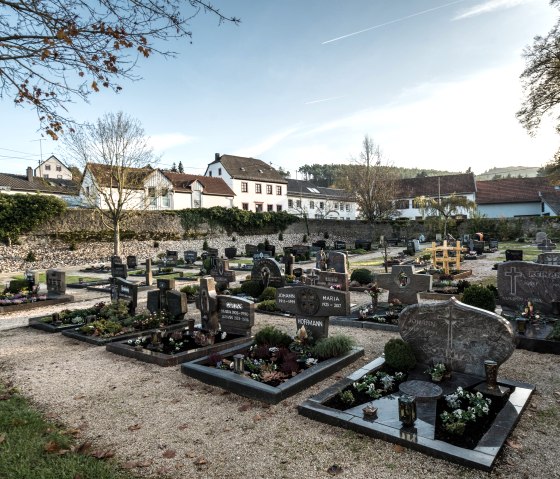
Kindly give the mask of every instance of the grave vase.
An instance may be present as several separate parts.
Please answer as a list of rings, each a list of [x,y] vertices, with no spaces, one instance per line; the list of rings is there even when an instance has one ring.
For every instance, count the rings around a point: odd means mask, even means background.
[[[497,388],[497,383],[498,365],[496,361],[490,360],[485,360],[484,362],[486,377],[486,382],[488,389],[492,389],[492,390]]]

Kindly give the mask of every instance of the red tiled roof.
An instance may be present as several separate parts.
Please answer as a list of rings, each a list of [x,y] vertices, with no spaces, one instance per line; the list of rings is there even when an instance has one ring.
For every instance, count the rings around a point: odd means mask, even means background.
[[[177,173],[167,171],[163,171],[163,173],[172,183],[175,191],[181,191],[190,192],[192,183],[195,181],[201,183],[204,189],[204,194],[222,196],[235,196],[235,194],[222,178],[216,177],[210,177],[198,175]]]
[[[554,188],[545,177],[535,177],[531,178],[509,178],[477,182],[477,189],[476,200],[477,204],[525,203],[528,202],[541,202],[539,192],[549,192],[554,191]]]
[[[439,195],[450,195],[454,193],[460,195],[475,193],[477,189],[473,173],[426,177],[408,178],[399,180],[396,187],[397,193],[397,198],[413,198],[421,196],[436,197]]]
[[[110,165],[95,163],[87,163],[86,169],[91,172],[99,186],[108,187],[113,186],[115,188],[119,181],[117,175],[117,168]],[[124,167],[120,173],[121,178],[127,189],[143,189],[145,179],[156,170],[150,167],[142,168]]]
[[[256,181],[265,181],[277,183],[287,184],[287,180],[282,177],[279,172],[263,161],[258,159],[228,155],[224,154],[210,164],[220,162],[232,178]]]

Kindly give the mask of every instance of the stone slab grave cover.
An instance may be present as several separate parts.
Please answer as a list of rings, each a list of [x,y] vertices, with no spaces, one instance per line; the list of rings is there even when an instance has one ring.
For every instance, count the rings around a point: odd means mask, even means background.
[[[315,340],[328,336],[329,316],[346,316],[350,314],[350,296],[348,291],[339,291],[318,286],[304,286],[302,287],[288,287],[278,288],[276,292],[276,301],[277,307],[296,316],[296,326],[298,330],[302,325],[310,332]]]
[[[397,299],[403,304],[414,304],[418,303],[418,293],[431,290],[432,282],[432,277],[428,274],[415,274],[413,265],[394,265],[391,269],[391,273],[376,274],[375,280],[378,286],[389,291],[388,302]]]
[[[509,358],[515,349],[515,334],[509,321],[494,313],[461,303],[454,298],[444,302],[413,305],[404,309],[399,318],[399,328],[402,338],[411,345],[418,361],[429,365],[441,362],[453,371],[479,376],[485,376],[484,360],[495,360],[499,365]]]
[[[226,333],[237,334],[244,336],[250,336],[253,325],[254,327],[255,309],[255,304],[251,301],[243,298],[239,298],[232,296],[218,295],[218,310],[220,329]]]
[[[258,281],[265,287],[271,286],[273,287],[280,288],[284,286],[285,282],[282,272],[281,265],[275,260],[271,258],[263,258],[256,261],[251,272],[251,280]]]
[[[505,261],[523,261],[523,250],[515,250],[509,249],[505,251]]]
[[[61,295],[65,294],[66,290],[66,272],[62,270],[55,269],[51,269],[46,271],[46,280],[48,295]]]
[[[529,301],[533,302],[537,311],[544,313],[552,313],[552,303],[560,301],[560,266],[519,261],[511,261],[498,265],[497,284],[500,304],[519,309]]]
[[[546,252],[538,254],[537,263],[541,264],[554,265],[560,265],[560,253],[554,252]]]

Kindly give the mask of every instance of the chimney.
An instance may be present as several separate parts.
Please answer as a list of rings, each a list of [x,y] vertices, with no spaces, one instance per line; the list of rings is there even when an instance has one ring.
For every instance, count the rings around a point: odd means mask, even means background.
[[[220,159],[220,153],[215,153],[215,161],[219,161]]]
[[[27,167],[27,179],[29,182],[33,181],[33,171],[32,167]]]

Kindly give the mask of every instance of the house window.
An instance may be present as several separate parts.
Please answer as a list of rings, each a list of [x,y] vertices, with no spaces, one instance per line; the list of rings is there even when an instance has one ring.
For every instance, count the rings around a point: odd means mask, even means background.
[[[350,210],[350,205],[348,204],[346,204],[346,211],[349,212]]]
[[[274,210],[274,205],[269,204],[268,206],[267,204],[267,211],[269,212],[273,212]]]
[[[248,183],[246,182],[241,182],[241,192],[246,193],[248,192]]]
[[[296,206],[297,208],[301,208],[302,204],[301,200],[296,200]]]
[[[272,194],[272,185],[268,185],[267,183],[266,188],[266,193],[268,194]]]
[[[148,190],[148,197],[155,197],[156,195],[156,191],[155,187],[149,187]]]
[[[334,203],[333,208],[335,210],[339,209],[338,208],[338,203]]]
[[[283,211],[282,210],[282,205],[277,205],[276,207],[276,211],[279,212]]]
[[[169,191],[167,188],[163,188],[161,193],[162,199],[162,206],[167,207],[171,206],[170,205]]]
[[[413,201],[413,208],[418,209],[422,208],[421,207],[418,201],[414,200]]]
[[[90,188],[88,185],[85,190],[86,191],[86,195],[89,196],[90,194]]]
[[[309,206],[310,209],[314,209],[315,208],[315,204],[313,200],[311,200]]]
[[[280,186],[276,186],[276,193],[277,195],[281,195],[282,193],[282,187]]]
[[[340,203],[339,208],[340,211],[343,211],[344,209],[344,204],[342,203]]]
[[[209,176],[212,177],[212,172],[210,169],[209,174]]]
[[[56,171],[60,172],[61,170],[61,166],[59,165],[56,166]]]
[[[199,208],[201,207],[201,203],[200,200],[194,200],[193,205],[194,208]]]
[[[222,174],[222,169],[220,168],[218,168],[218,175],[221,176]]]
[[[400,209],[409,209],[410,204],[408,199],[403,199],[405,200],[396,200],[395,203],[395,208]]]
[[[263,212],[263,204],[261,203],[255,203],[255,212]]]
[[[289,208],[293,208],[293,201],[292,199],[288,199],[288,206]]]
[[[242,203],[242,209],[246,211],[250,210],[249,209],[249,204],[247,203]]]
[[[45,165],[45,170],[49,171],[51,170],[51,166],[49,165]]]
[[[259,193],[258,194],[262,193],[262,185],[260,183],[256,183],[255,186],[255,193]]]
[[[319,204],[319,208],[322,209],[324,208],[324,202],[320,202]]]

